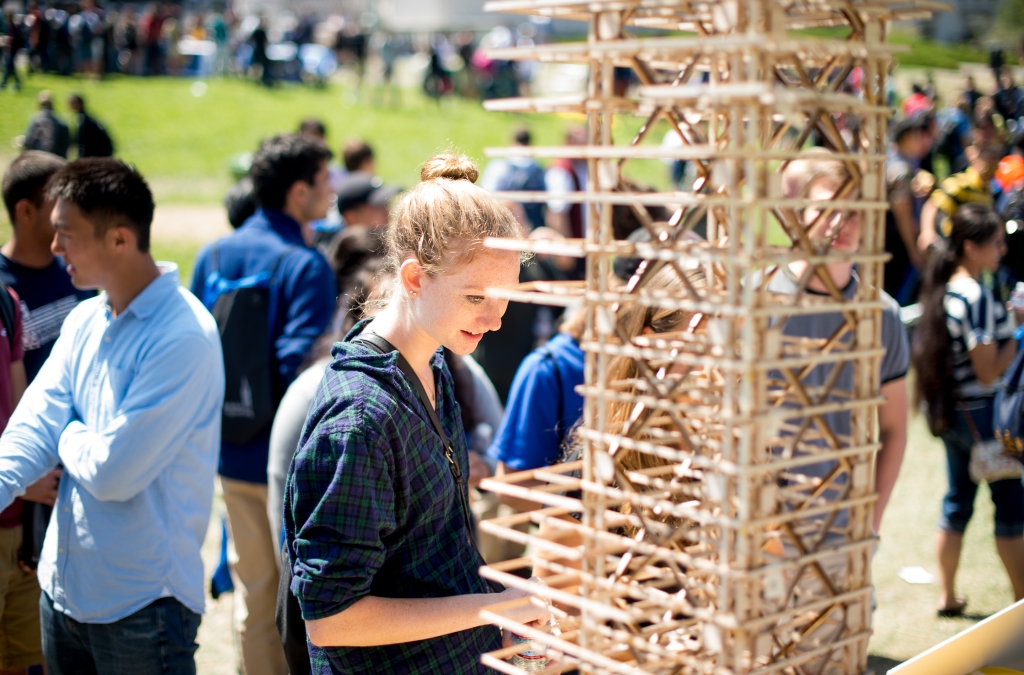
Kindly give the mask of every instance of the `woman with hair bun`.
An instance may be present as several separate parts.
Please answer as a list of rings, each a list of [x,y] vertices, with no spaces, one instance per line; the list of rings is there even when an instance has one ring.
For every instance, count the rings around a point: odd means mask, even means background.
[[[522,623],[545,619],[548,612],[522,591],[511,589],[494,594],[477,571],[484,564],[473,544],[468,503],[468,455],[449,370],[444,363],[441,346],[461,355],[472,352],[485,332],[498,329],[508,301],[485,297],[485,288],[518,283],[520,254],[483,248],[485,237],[521,238],[521,228],[508,210],[475,184],[477,168],[464,157],[449,154],[432,157],[422,168],[422,182],[400,199],[387,230],[385,272],[394,276],[392,296],[376,317],[359,323],[333,349],[333,357],[311,406],[286,482],[284,525],[292,585],[308,630],[312,673],[483,673],[480,654],[501,647],[500,631],[479,619],[480,610],[490,604],[522,600],[509,615]]]

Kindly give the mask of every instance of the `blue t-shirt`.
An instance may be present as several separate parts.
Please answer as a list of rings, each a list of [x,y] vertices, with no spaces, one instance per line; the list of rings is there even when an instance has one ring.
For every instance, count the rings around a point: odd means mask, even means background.
[[[584,383],[584,352],[573,338],[566,334],[558,334],[526,357],[520,365],[513,380],[503,420],[487,453],[491,457],[504,463],[509,469],[517,471],[552,465],[559,459],[562,444],[568,432],[582,416],[583,398],[574,389]]]
[[[0,254],[0,278],[19,295],[23,322],[23,339],[25,350],[24,363],[29,383],[33,380],[49,355],[58,336],[65,318],[78,303],[95,295],[95,291],[77,289],[73,286],[62,259],[58,256],[45,268],[33,268],[22,265]]]

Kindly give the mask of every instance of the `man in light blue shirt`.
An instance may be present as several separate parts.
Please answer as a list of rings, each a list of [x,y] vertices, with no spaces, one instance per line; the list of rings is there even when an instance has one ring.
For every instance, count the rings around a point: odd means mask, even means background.
[[[199,550],[209,521],[220,441],[221,408],[224,392],[222,353],[215,321],[197,299],[179,286],[176,267],[156,264],[148,252],[153,199],[144,179],[133,169],[114,159],[85,158],[69,164],[54,176],[47,191],[54,201],[55,254],[62,256],[76,288],[101,290],[105,293],[81,303],[68,316],[50,356],[27,391],[0,440],[0,510],[53,467],[62,464],[64,471],[38,570],[43,646],[48,674],[87,673],[121,674],[194,673],[195,639],[204,605],[203,568]]]

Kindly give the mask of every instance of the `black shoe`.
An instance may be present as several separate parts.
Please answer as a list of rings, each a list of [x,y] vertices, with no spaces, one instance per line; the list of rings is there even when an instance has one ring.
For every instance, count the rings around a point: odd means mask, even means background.
[[[965,610],[967,605],[967,598],[957,599],[954,605],[944,608],[940,608],[937,612],[938,617],[943,618],[955,618],[963,616]]]

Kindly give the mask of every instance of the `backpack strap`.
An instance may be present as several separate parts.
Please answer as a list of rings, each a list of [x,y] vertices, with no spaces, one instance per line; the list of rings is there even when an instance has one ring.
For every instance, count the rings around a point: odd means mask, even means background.
[[[211,250],[211,263],[213,271],[219,275],[219,259],[218,252],[220,240],[215,241]]]
[[[14,346],[15,310],[13,298],[7,285],[0,279],[0,319],[6,331],[10,348],[13,350]]]
[[[284,259],[290,255],[297,247],[294,245],[289,245],[278,257],[269,271],[269,299],[268,316],[270,333],[272,336],[277,314],[278,298],[277,288],[278,284],[278,270]],[[272,348],[272,353],[275,353]]]
[[[546,359],[550,360],[554,375],[556,384],[557,406],[556,431],[558,438],[559,453],[565,440],[566,431],[563,418],[564,416],[563,385],[561,375],[554,352],[550,347],[550,343],[546,343],[541,349]]]
[[[412,384],[428,414],[435,431],[439,436],[445,449],[445,455],[451,474],[455,480],[464,522],[469,540],[482,561],[484,559],[476,544],[468,500],[466,495],[465,478],[455,458],[455,450],[445,432],[421,380],[405,357],[388,340],[377,334],[364,330],[353,342],[364,344],[380,354],[387,354],[397,351],[397,365]],[[493,582],[488,581],[489,586],[496,592],[502,592],[500,588],[496,587]]]

